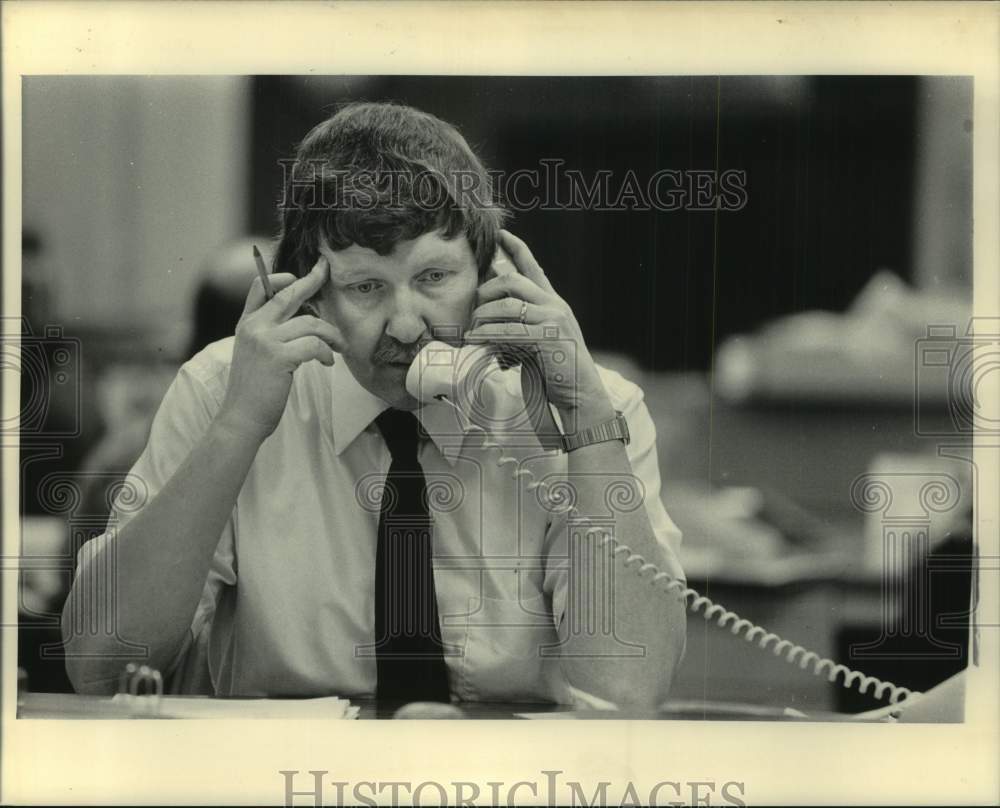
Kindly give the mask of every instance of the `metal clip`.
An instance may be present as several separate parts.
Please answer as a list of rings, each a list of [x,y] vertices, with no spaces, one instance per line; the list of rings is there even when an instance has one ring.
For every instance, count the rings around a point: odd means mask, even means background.
[[[163,678],[159,671],[149,666],[129,663],[124,668],[119,678],[118,693],[117,700],[126,702],[134,711],[145,714],[153,714],[158,713],[160,706],[160,699],[163,693]]]

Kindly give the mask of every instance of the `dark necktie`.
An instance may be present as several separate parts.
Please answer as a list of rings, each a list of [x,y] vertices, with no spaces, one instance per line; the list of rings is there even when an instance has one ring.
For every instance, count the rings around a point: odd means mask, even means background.
[[[380,701],[450,701],[447,669],[444,660],[432,564],[432,522],[428,512],[425,477],[417,458],[418,422],[411,412],[388,409],[375,420],[392,455],[392,462],[386,480],[379,517],[375,586],[375,623],[377,675],[377,696]]]

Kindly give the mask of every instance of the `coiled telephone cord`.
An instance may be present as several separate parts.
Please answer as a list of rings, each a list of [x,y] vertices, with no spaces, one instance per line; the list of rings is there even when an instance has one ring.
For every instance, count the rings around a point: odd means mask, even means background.
[[[662,592],[681,595],[691,613],[702,615],[705,620],[715,620],[719,628],[729,627],[731,633],[772,652],[790,664],[797,663],[802,671],[810,667],[813,674],[819,676],[825,673],[829,682],[838,682],[847,689],[855,688],[863,695],[871,689],[875,698],[888,700],[891,705],[922,694],[849,668],[765,629],[729,610],[663,571],[599,526],[591,526],[584,531],[587,536],[601,536],[598,546],[602,548],[612,547],[612,557],[623,557],[624,567],[633,567],[638,575],[647,579],[650,586]],[[457,405],[444,396],[438,399],[450,403],[465,423],[467,432],[481,435],[483,448],[497,453],[497,467],[511,466],[513,479],[527,478],[526,490],[535,494],[539,488],[550,512],[567,515],[581,525],[593,525],[589,518],[581,515],[575,506],[562,506],[548,495],[549,484],[536,480],[532,470],[516,467],[519,461],[505,452],[502,446],[494,441],[486,430],[469,420]]]

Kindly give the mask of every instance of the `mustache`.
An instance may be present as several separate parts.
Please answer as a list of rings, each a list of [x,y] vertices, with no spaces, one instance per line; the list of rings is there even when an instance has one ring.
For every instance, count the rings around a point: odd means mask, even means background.
[[[372,355],[372,363],[377,364],[402,363],[411,364],[422,348],[432,341],[428,338],[409,345],[405,345],[394,341],[378,345]]]

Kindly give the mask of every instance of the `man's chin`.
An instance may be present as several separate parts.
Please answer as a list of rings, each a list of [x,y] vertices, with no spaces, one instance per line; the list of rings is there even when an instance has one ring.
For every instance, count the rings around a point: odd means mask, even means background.
[[[420,407],[420,402],[407,391],[405,385],[406,376],[409,369],[409,364],[401,364],[392,363],[379,366],[378,372],[379,380],[377,395],[396,409],[413,410]]]
[[[383,400],[390,404],[393,408],[403,410],[415,410],[421,407],[422,403],[404,390],[398,396],[392,397],[385,395],[381,396]]]

